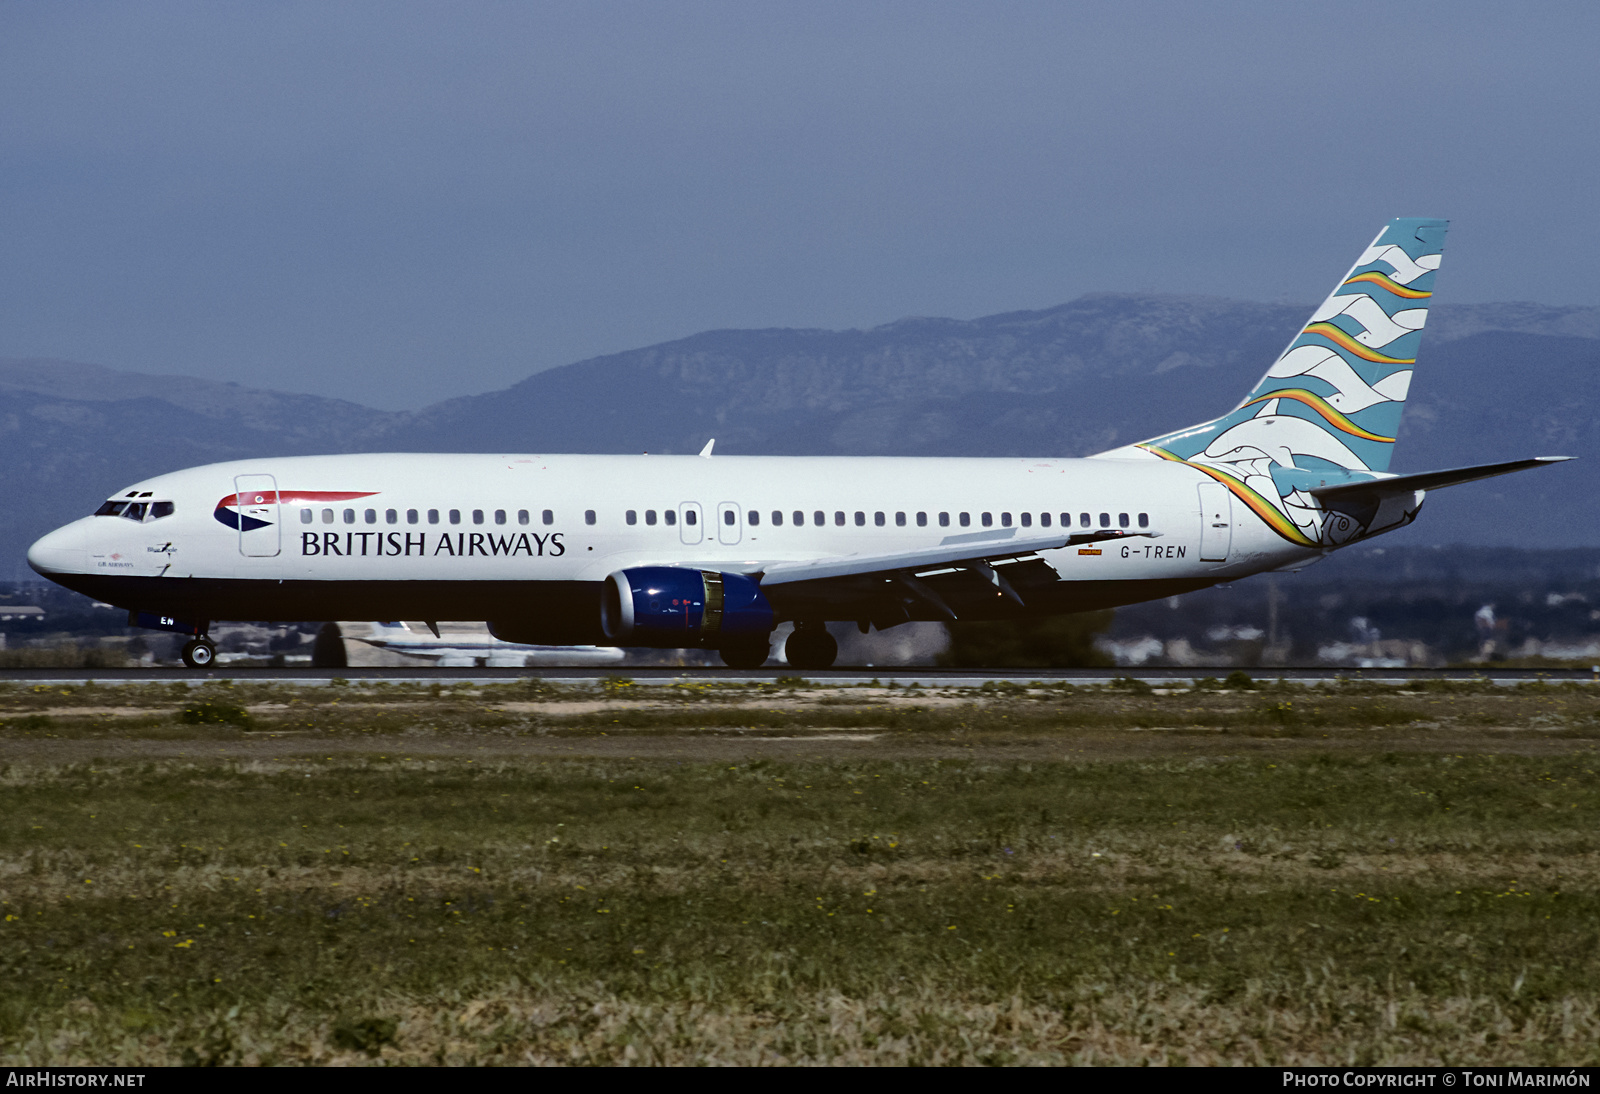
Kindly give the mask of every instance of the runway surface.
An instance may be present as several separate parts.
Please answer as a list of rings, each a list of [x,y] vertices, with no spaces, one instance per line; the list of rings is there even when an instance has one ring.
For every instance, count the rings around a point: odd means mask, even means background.
[[[353,667],[340,669],[305,668],[119,669],[0,669],[0,683],[32,685],[56,684],[193,683],[228,680],[324,686],[334,679],[356,682],[404,684],[504,684],[532,678],[569,686],[596,686],[607,678],[626,677],[643,684],[766,682],[797,676],[822,685],[845,686],[870,684],[954,688],[981,687],[987,683],[1027,684],[1033,682],[1102,685],[1119,678],[1133,678],[1151,683],[1183,685],[1202,677],[1226,677],[1232,668],[1019,669],[1009,670],[938,669],[915,667],[845,667],[805,673],[785,667],[750,670],[627,666],[612,668],[504,668],[438,669]],[[1484,680],[1507,686],[1533,681],[1600,683],[1592,671],[1553,669],[1370,669],[1303,667],[1240,670],[1255,679],[1307,684],[1342,679],[1398,684],[1413,680]]]

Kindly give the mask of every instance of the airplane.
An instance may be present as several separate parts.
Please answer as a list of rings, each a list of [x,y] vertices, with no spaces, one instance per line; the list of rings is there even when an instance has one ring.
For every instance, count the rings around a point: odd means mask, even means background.
[[[431,626],[432,637],[416,633],[406,622],[372,622],[369,637],[347,636],[353,640],[401,655],[433,661],[440,667],[524,667],[530,665],[603,665],[620,663],[625,657],[624,651],[615,647],[585,646],[557,646],[507,642],[487,634],[454,631],[441,633]]]
[[[130,623],[189,634],[183,657],[193,667],[213,661],[212,619],[483,619],[497,638],[519,644],[715,649],[731,668],[764,664],[778,623],[795,624],[782,655],[799,670],[826,669],[838,656],[828,621],[885,629],[910,621],[986,620],[1093,610],[1171,596],[1269,571],[1300,569],[1336,550],[1412,523],[1430,490],[1561,461],[1548,457],[1401,475],[1388,470],[1449,222],[1405,217],[1390,221],[1243,400],[1220,418],[1083,458],[716,457],[710,441],[698,456],[381,454],[248,459],[183,470],[138,482],[31,546],[28,563],[47,579],[130,611]]]

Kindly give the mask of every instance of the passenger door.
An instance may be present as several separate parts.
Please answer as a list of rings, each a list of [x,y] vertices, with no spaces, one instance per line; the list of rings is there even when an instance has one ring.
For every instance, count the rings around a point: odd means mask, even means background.
[[[679,522],[681,542],[687,545],[693,545],[701,543],[704,537],[701,507],[696,502],[682,502],[679,507]]]
[[[280,509],[274,476],[262,474],[239,475],[234,480],[236,489],[235,508],[238,518],[240,554],[251,557],[276,557],[281,551]]]
[[[1231,493],[1225,485],[1214,481],[1198,485],[1201,521],[1200,559],[1208,561],[1225,561],[1230,555],[1232,530]]]

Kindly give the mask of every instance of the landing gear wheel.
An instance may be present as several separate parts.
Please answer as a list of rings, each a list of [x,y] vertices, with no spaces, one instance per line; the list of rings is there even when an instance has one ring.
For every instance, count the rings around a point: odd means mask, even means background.
[[[814,626],[796,629],[785,643],[784,656],[792,667],[804,670],[816,670],[827,669],[833,665],[838,655],[838,643],[824,627]]]
[[[731,668],[747,670],[760,668],[766,661],[770,653],[770,642],[769,637],[764,636],[721,647],[718,652],[725,665]]]
[[[196,639],[185,644],[182,650],[182,659],[189,668],[203,669],[211,667],[215,663],[216,653],[216,648],[210,641],[202,639]]]

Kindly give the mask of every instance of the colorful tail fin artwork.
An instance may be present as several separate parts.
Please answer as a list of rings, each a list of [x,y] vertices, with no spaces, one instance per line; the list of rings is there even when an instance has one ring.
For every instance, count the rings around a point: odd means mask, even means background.
[[[1386,473],[1412,375],[1448,222],[1440,219],[1402,218],[1391,220],[1242,403],[1224,417],[1101,455],[1112,459],[1150,454],[1189,464],[1220,481],[1286,539],[1306,547],[1333,547],[1378,530],[1325,511],[1309,490]]]

